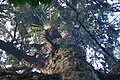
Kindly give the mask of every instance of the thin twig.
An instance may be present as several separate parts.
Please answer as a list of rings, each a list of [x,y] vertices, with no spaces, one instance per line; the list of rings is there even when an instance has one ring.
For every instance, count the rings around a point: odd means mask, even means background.
[[[16,23],[14,30],[14,36],[13,40],[17,39],[16,38],[16,31],[17,33],[18,24],[16,18],[16,16],[14,19]]]
[[[96,43],[102,50],[103,52],[104,50],[104,54],[105,53],[109,56],[116,62],[117,58],[116,58],[103,47],[100,45],[96,38],[92,35],[90,31],[86,30],[88,29],[83,25],[84,24],[80,22],[82,21],[80,21],[78,15],[79,17],[79,12],[77,12],[77,11],[73,6],[68,3],[70,2],[67,2],[67,0],[66,1],[66,4],[72,9],[73,9],[77,16],[76,17],[77,22],[80,24],[80,25],[89,35]]]

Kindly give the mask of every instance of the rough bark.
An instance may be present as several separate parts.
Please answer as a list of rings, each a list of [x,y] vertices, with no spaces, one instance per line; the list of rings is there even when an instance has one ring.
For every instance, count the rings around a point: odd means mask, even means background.
[[[0,73],[0,80],[61,80],[61,76],[57,74],[51,74],[53,75],[39,73],[33,72],[26,73],[20,74],[16,72],[7,70],[2,70]]]
[[[49,58],[46,63],[45,67],[42,68],[42,72],[48,74],[61,74],[62,78],[61,80],[99,80],[93,69],[90,65],[87,64],[85,54],[83,50],[79,46],[71,44],[67,44],[63,43],[58,51],[59,52],[55,54],[57,55],[52,58]]]
[[[32,64],[39,63],[39,64],[43,64],[44,59],[43,58],[39,59],[35,58],[36,57],[29,56],[24,52],[23,51],[18,49],[15,47],[14,47],[13,43],[7,42],[3,42],[5,41],[0,40],[0,49],[1,49],[12,55],[16,58],[21,61],[22,60],[24,60]]]
[[[69,41],[65,40],[67,41],[61,41],[59,50],[55,54],[52,58],[51,55],[45,62],[45,66],[41,68],[42,67],[37,66],[38,69],[41,70],[42,73],[24,72],[26,73],[21,74],[15,73],[17,72],[13,70],[16,69],[17,71],[17,68],[15,68],[12,70],[11,71],[7,70],[1,70],[0,73],[0,79],[3,80],[120,80],[120,76],[119,71],[116,73],[115,73],[119,66],[115,67],[110,73],[106,73],[100,72],[94,69],[90,64],[86,62],[86,57],[85,53],[81,47],[74,44],[70,44]],[[14,48],[14,46],[11,46],[7,43],[3,41],[0,41],[0,44],[5,45],[3,46],[0,45],[0,48],[12,54],[16,55],[16,51],[18,51],[20,53],[18,49]],[[18,56],[19,54],[17,56],[21,58],[24,58],[24,56]],[[40,64],[38,63],[38,65],[42,65]],[[21,53],[24,55],[26,54]],[[25,67],[21,68],[22,69]],[[11,50],[12,48],[12,52]]]

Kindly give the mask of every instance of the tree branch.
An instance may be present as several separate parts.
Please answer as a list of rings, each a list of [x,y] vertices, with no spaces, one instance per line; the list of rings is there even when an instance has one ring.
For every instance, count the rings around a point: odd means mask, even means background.
[[[68,6],[75,11],[76,15],[77,15],[76,18],[77,21],[80,25],[89,35],[96,43],[102,50],[102,51],[112,58],[114,61],[117,61],[117,58],[116,58],[103,47],[102,47],[96,39],[91,33],[91,32],[87,30],[87,29],[82,23],[79,19],[79,13],[72,5],[71,6],[67,0],[66,1],[67,6]]]
[[[18,26],[18,25],[16,17],[14,19],[16,23],[14,30],[14,38],[12,39],[16,39],[16,34]]]
[[[61,75],[59,74],[52,74],[52,75],[40,73],[34,72],[29,72],[21,74],[18,73],[14,71],[5,70],[1,70],[3,71],[0,71],[0,80],[50,80],[48,79],[55,80],[61,80]]]
[[[39,63],[43,63],[44,59],[45,58],[38,59],[34,57],[30,56],[29,56],[24,52],[16,48],[15,48],[13,44],[9,42],[5,42],[1,40],[0,41],[0,49],[1,49],[9,53],[15,57],[19,60],[22,61],[20,60],[24,60],[30,63],[34,64],[38,62]]]

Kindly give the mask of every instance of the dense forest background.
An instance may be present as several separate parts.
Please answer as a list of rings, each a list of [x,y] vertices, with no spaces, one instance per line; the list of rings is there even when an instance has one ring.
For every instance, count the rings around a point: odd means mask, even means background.
[[[120,80],[120,22],[120,0],[1,0],[0,3],[0,80]]]

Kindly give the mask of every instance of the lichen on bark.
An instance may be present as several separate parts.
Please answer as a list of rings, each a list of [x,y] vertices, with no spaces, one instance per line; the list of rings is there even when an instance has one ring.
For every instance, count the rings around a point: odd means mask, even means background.
[[[55,56],[51,58],[51,57],[46,61],[45,66],[45,67],[41,69],[42,72],[48,74],[60,74],[62,76],[62,80],[98,80],[97,76],[94,71],[92,67],[91,66],[87,64],[86,59],[85,53],[81,47],[77,45],[73,44],[67,44],[70,42],[66,41],[61,41],[65,43],[61,43],[60,46],[60,47],[58,51],[55,55]]]

